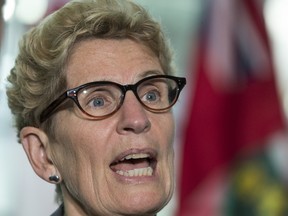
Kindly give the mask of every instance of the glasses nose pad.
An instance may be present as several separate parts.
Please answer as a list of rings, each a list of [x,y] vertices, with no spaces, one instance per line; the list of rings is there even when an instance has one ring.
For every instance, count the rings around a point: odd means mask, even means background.
[[[120,96],[122,96],[121,100],[122,104],[124,100],[125,100],[126,94],[128,91],[132,91],[137,100],[142,104],[142,103],[139,97],[137,90],[138,87],[137,84],[133,84],[135,85],[126,85],[121,87],[124,87],[120,90],[122,90],[122,95]]]
[[[140,133],[147,131],[151,126],[151,124],[149,120],[146,112],[141,101],[140,102],[138,97],[132,89],[128,89],[133,91],[132,92],[126,91],[126,93],[130,92],[129,93],[124,95],[122,101],[121,108],[119,116],[120,116],[119,122],[117,127],[117,131],[122,134],[125,133],[132,132],[137,134]]]

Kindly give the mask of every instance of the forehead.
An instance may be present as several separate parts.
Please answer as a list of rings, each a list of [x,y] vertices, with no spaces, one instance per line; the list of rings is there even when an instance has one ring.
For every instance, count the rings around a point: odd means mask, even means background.
[[[91,40],[81,41],[74,47],[66,68],[67,83],[70,88],[92,81],[107,80],[122,83],[128,83],[135,82],[147,74],[147,72],[154,71],[163,74],[163,72],[159,60],[151,50],[144,45],[128,39],[119,40],[111,39],[93,39]]]

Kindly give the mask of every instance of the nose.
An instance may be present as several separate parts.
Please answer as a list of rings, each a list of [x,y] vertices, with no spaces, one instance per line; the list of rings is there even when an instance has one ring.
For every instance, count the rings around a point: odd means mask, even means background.
[[[118,133],[121,134],[133,133],[138,134],[145,132],[147,132],[151,127],[151,123],[149,119],[148,120],[147,112],[137,99],[135,95],[134,95],[132,91],[128,91],[126,94],[125,98],[121,107],[119,111],[118,111],[120,116],[117,128]]]

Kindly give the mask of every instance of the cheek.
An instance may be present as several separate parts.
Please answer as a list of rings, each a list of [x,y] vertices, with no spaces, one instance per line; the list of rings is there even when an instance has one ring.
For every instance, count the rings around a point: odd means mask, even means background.
[[[160,117],[156,118],[152,124],[154,123],[154,127],[150,128],[155,131],[155,136],[157,136],[160,141],[160,145],[161,161],[163,160],[163,163],[161,163],[161,170],[164,172],[161,174],[165,180],[170,179],[170,182],[166,181],[167,185],[168,183],[167,190],[171,189],[170,186],[173,187],[174,175],[174,150],[173,145],[175,133],[175,124],[174,119],[172,113],[168,113]]]
[[[159,147],[159,171],[161,172],[160,176],[162,176],[164,183],[165,181],[166,186],[166,190],[170,190],[173,186],[174,174],[174,150],[173,146],[174,136],[174,120],[172,114],[168,114],[170,115],[166,115],[161,118],[155,119],[154,124],[154,126],[152,126],[151,130],[158,141]]]
[[[163,145],[166,146],[169,151],[173,151],[173,144],[175,133],[175,123],[174,118],[172,112],[170,112],[165,114],[159,114],[164,116],[161,116],[161,118],[157,118],[153,119],[152,126],[152,130],[157,130],[158,136],[161,139],[163,139]]]
[[[58,168],[66,183],[72,188],[80,186],[84,181],[91,182],[91,178],[99,176],[99,172],[97,172],[97,176],[95,176],[96,171],[101,169],[103,162],[105,159],[106,151],[108,151],[107,146],[102,143],[107,143],[107,139],[109,139],[109,131],[106,127],[105,131],[101,126],[96,131],[95,126],[95,122],[93,122],[93,125],[89,125],[90,122],[78,121],[72,121],[73,119],[68,123],[68,118],[66,118],[66,121],[58,122],[57,127],[56,142],[53,149],[55,162]]]
[[[93,187],[94,189],[93,183],[91,179],[93,179],[97,182],[99,178],[96,178],[102,175],[98,172],[96,173],[100,165],[99,160],[101,155],[97,154],[98,149],[96,149],[90,146],[92,138],[87,137],[80,131],[72,131],[71,129],[72,134],[67,134],[62,131],[61,136],[57,136],[57,142],[54,149],[55,161],[56,165],[65,184],[70,194],[73,197],[79,200],[83,200],[83,195],[88,199],[95,199],[94,194]],[[77,134],[81,134],[81,137],[76,135]],[[92,163],[94,167],[92,168]],[[86,190],[89,188],[89,191]]]
[[[65,140],[64,140],[62,136],[61,138],[57,137],[56,141],[57,142],[53,144],[53,151],[52,149],[53,155],[53,162],[56,166],[61,175],[61,176],[64,180],[69,179],[71,179],[70,176],[75,176],[76,172],[77,162],[79,161],[77,157],[80,155],[75,153],[78,151],[74,148],[74,147],[69,141]]]
[[[162,132],[163,133],[160,133],[163,138],[163,143],[162,143],[164,150],[163,152],[166,152],[167,168],[171,171],[169,172],[172,176],[174,173],[173,174],[174,168],[174,150],[173,145],[175,133],[175,122],[172,113],[170,113],[159,123],[159,127]]]
[[[60,123],[58,122],[56,129],[55,139],[55,143],[53,143],[52,154],[53,152],[53,161],[59,170],[60,173],[64,179],[73,179],[79,171],[79,167],[86,167],[82,165],[86,162],[87,164],[90,156],[85,153],[90,151],[87,150],[90,138],[85,134],[84,135],[85,130],[78,124],[66,124],[67,120]],[[77,127],[73,126],[72,127],[69,125],[78,125]]]

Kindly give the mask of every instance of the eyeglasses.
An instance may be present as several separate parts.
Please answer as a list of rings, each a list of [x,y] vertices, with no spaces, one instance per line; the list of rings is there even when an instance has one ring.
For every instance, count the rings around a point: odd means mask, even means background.
[[[127,91],[131,90],[144,108],[152,112],[158,113],[168,111],[176,102],[182,89],[186,83],[186,79],[184,78],[167,75],[153,75],[155,76],[150,76],[143,79],[134,84],[124,85],[108,81],[99,81],[87,83],[72,89],[68,90],[61,95],[44,110],[40,116],[40,122],[42,123],[45,121],[56,112],[58,107],[68,98],[73,100],[80,110],[85,114],[92,119],[96,119],[98,120],[106,118],[110,116],[119,110],[124,101],[125,97]]]

